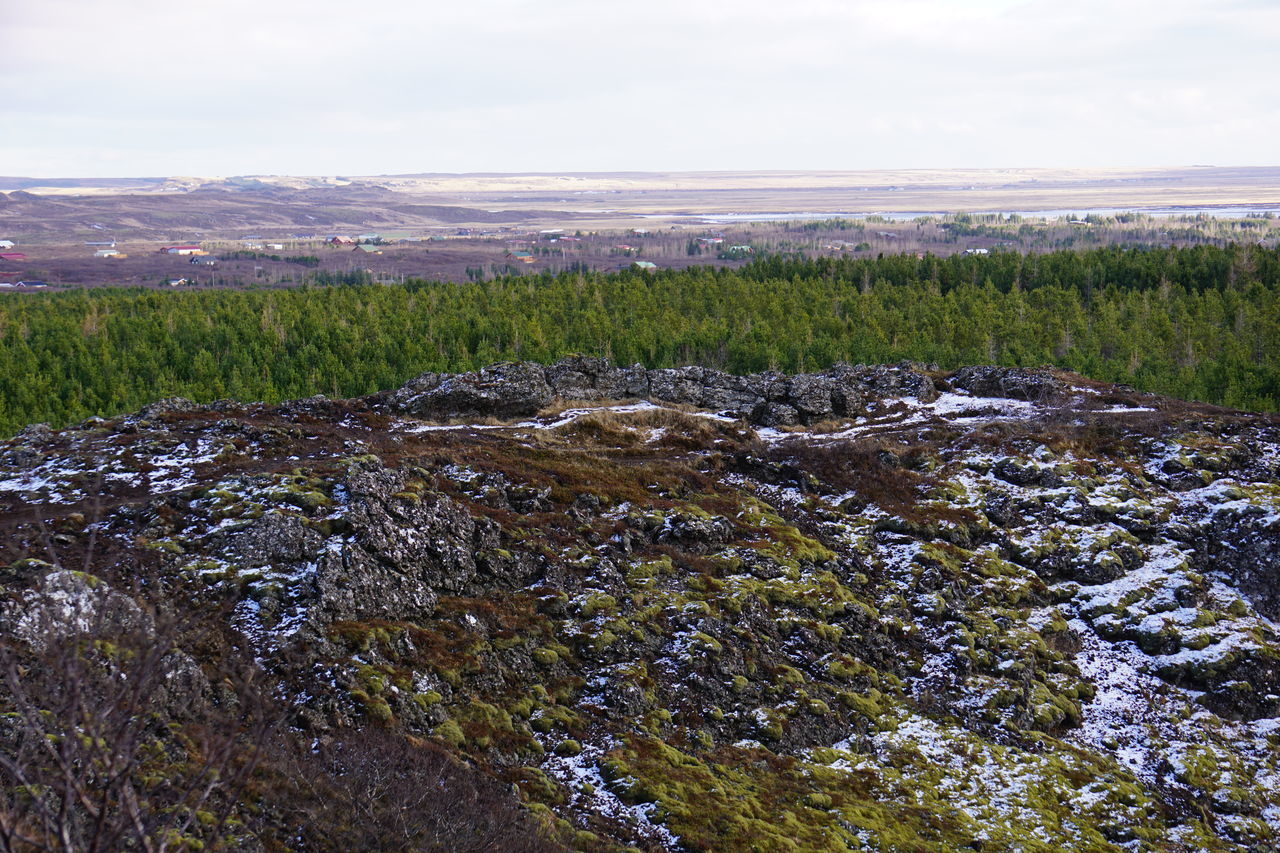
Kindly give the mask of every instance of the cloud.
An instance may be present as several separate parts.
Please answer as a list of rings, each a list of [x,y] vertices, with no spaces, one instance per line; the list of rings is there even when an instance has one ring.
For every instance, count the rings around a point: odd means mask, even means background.
[[[161,2],[157,0],[45,0],[11,10],[0,33],[0,74],[10,126],[22,130],[0,143],[5,172],[38,174],[277,173],[725,168],[853,168],[985,165],[1134,165],[1146,163],[1263,163],[1272,156],[1257,140],[1280,130],[1280,102],[1266,74],[1280,29],[1280,7],[1260,0],[1132,0],[1120,4],[1089,0],[792,0],[658,0],[630,5],[570,0],[481,0],[456,5],[376,0],[356,5],[323,0]]]

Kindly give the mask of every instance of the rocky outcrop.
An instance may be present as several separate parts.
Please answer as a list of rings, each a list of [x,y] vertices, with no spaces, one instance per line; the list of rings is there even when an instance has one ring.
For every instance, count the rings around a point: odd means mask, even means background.
[[[906,397],[931,402],[938,393],[928,372],[937,369],[908,361],[892,366],[837,365],[819,373],[790,375],[768,372],[739,376],[700,366],[648,369],[640,365],[618,368],[605,359],[574,356],[546,366],[531,362],[503,363],[475,372],[453,375],[424,372],[388,396],[385,404],[395,412],[436,419],[495,417],[505,419],[531,416],[554,400],[589,401],[636,399],[690,406],[744,419],[761,426],[812,424],[828,418],[855,417],[864,412],[867,398]]]
[[[606,359],[577,356],[561,360],[545,368],[545,379],[555,397],[565,400],[601,400],[645,397],[649,390],[648,371],[639,365],[623,368],[615,366]]]
[[[1066,395],[1069,386],[1047,369],[1033,369],[987,366],[971,366],[959,369],[948,378],[954,387],[966,390],[975,396],[1014,399],[1047,404],[1060,402]]]
[[[37,649],[44,649],[46,645],[79,636],[126,632],[145,632],[151,629],[151,619],[131,598],[113,589],[98,578],[82,572],[50,568],[38,578],[34,588],[24,598],[9,604],[2,612],[5,631],[29,643]]]
[[[531,362],[509,362],[491,366],[475,372],[455,375],[424,374],[411,381],[391,396],[390,403],[395,410],[424,417],[443,419],[463,417],[492,417],[508,419],[532,415],[552,401],[555,395],[547,380],[545,367]]]
[[[0,574],[0,642],[37,650],[59,631],[165,612],[195,616],[184,654],[213,674],[220,649],[244,649],[308,755],[356,732],[386,731],[493,772],[574,850],[784,849],[1021,848],[1030,830],[1055,849],[1271,849],[1280,830],[1280,728],[1280,470],[1280,420],[1153,399],[1142,411],[1065,374],[986,367],[956,371],[949,386],[930,365],[836,366],[816,373],[734,375],[702,366],[650,369],[577,356],[549,366],[511,362],[460,375],[424,374],[398,390],[368,398],[192,408],[180,416],[102,420],[91,430],[32,429],[0,446],[0,517],[10,555]],[[985,398],[1078,403],[1081,417],[1041,418],[1037,406]],[[214,678],[199,688],[212,715],[234,706]],[[255,809],[288,826],[266,789]],[[992,790],[1029,792],[1015,807]]]
[[[138,413],[138,417],[149,420],[165,415],[183,413],[193,411],[200,407],[189,399],[180,397],[171,397],[159,400],[143,407]]]
[[[1221,513],[1196,538],[1198,563],[1204,570],[1221,572],[1231,580],[1259,613],[1276,622],[1280,622],[1280,514],[1264,512],[1260,507],[1253,513]]]

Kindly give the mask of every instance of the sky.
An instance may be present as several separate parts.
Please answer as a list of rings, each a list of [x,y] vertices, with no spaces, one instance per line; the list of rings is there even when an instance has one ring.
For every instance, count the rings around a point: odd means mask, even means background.
[[[614,171],[1276,165],[1280,127],[1280,0],[646,0],[634,4],[598,0],[130,0],[0,0],[0,174],[43,177],[214,176],[261,174],[366,175],[442,172]]]

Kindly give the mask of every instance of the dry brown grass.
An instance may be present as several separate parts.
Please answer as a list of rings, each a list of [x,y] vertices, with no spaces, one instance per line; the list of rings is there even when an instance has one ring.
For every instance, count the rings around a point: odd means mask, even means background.
[[[613,411],[602,409],[590,412],[546,435],[562,440],[591,443],[599,447],[635,449],[647,444],[656,450],[705,450],[720,442],[736,447],[755,438],[754,433],[739,424],[716,420],[696,413],[697,409],[685,406],[665,406],[635,411]],[[540,444],[556,439],[544,439],[540,436]]]
[[[639,402],[636,398],[619,399],[615,398],[601,399],[571,399],[557,398],[549,404],[538,411],[536,416],[540,418],[558,418],[567,411],[575,409],[593,409],[599,407],[608,407],[632,404]]]
[[[782,426],[777,428],[779,432],[794,433],[801,433],[815,435],[827,435],[844,431],[856,425],[854,419],[844,418],[833,418],[823,420],[807,426],[801,425]]]

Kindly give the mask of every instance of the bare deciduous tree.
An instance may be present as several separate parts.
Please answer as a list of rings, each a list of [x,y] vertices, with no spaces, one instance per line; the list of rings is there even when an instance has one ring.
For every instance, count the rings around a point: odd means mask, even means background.
[[[270,727],[252,666],[222,667],[212,685],[197,663],[178,647],[178,639],[193,629],[146,611],[128,597],[81,573],[51,572],[41,589],[4,613],[11,634],[0,648],[0,677],[6,687],[0,705],[0,852],[13,853],[44,851],[103,853],[127,849],[157,853],[197,846],[234,846],[228,822]]]
[[[296,839],[303,849],[390,851],[447,851],[451,853],[554,853],[564,848],[546,839],[544,828],[518,805],[508,786],[463,763],[436,745],[385,729],[348,730],[311,750],[298,750],[296,741],[281,744],[291,755],[276,755],[272,762],[296,786],[291,799],[292,822],[297,828]]]

